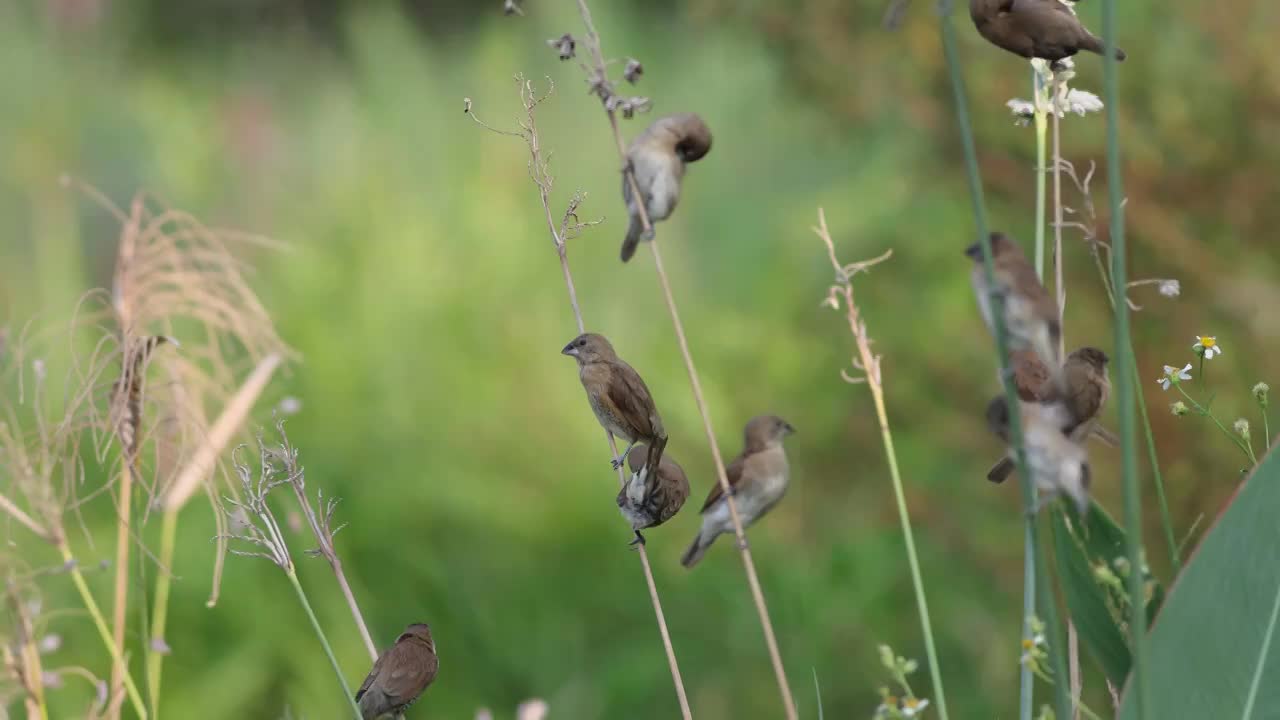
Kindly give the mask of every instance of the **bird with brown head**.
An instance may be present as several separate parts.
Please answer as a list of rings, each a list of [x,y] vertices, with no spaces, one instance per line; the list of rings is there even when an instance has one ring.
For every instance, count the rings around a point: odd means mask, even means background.
[[[993,231],[990,235],[993,266],[992,283],[988,283],[981,244],[975,242],[966,249],[965,254],[972,260],[971,283],[982,316],[991,333],[995,332],[992,295],[1002,298],[1004,324],[1007,330],[1010,351],[1030,350],[1038,354],[1046,365],[1056,368],[1060,363],[1057,347],[1061,331],[1057,305],[1043,285],[1017,242],[1003,233]]]
[[[681,185],[687,164],[698,161],[710,151],[712,140],[710,130],[700,117],[693,113],[680,113],[659,118],[632,141],[627,151],[627,163],[642,197],[646,214],[651,225],[668,218],[674,210],[680,197]],[[624,174],[622,191],[630,218],[629,226],[621,251],[621,258],[625,263],[633,256],[640,240],[651,240],[653,236],[652,226],[646,233],[629,179]]]
[[[668,454],[663,455],[655,472],[646,466],[647,448],[642,444],[638,444],[629,459],[631,475],[617,496],[617,504],[624,517],[629,521],[635,534],[634,544],[645,544],[645,539],[640,530],[658,526],[672,518],[681,508],[690,494],[690,486],[683,468]]]
[[[1098,54],[1105,53],[1104,43],[1084,26],[1071,7],[1059,0],[970,0],[970,16],[980,34],[991,43],[1016,55],[1026,58],[1040,58],[1055,64],[1084,50]],[[1115,52],[1116,59],[1122,61],[1127,57],[1124,51],[1116,47]]]
[[[728,484],[744,529],[760,519],[782,499],[789,485],[790,470],[783,444],[784,438],[794,433],[796,428],[777,415],[761,415],[750,420],[744,430],[744,449],[726,468]],[[711,489],[701,510],[702,518],[701,528],[682,558],[682,564],[687,568],[693,567],[702,557],[719,535],[734,532],[733,522],[722,487],[718,482]]]
[[[389,715],[397,715],[412,705],[437,676],[439,664],[435,645],[429,625],[416,623],[408,626],[392,647],[381,654],[355,696],[364,720],[373,720]]]
[[[647,444],[646,467],[657,468],[667,442],[667,436],[660,416],[649,390],[640,376],[631,366],[619,358],[612,345],[604,336],[593,333],[583,333],[567,344],[562,350],[562,354],[574,357],[578,364],[580,380],[596,418],[607,431],[629,443],[621,456],[613,460],[614,468],[621,467],[639,441]]]

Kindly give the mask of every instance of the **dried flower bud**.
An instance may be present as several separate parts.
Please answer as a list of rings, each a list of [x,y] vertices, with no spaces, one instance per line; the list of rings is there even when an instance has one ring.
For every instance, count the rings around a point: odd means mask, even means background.
[[[524,13],[515,0],[504,0],[503,8],[503,12],[505,16],[518,15],[523,16]]]
[[[1183,401],[1179,400],[1171,404],[1170,408],[1173,415],[1179,417],[1187,415],[1189,412],[1189,408]]]
[[[464,97],[464,114],[470,113],[472,105],[472,100],[468,97]]]
[[[1268,384],[1264,382],[1259,382],[1253,386],[1252,391],[1253,396],[1258,404],[1264,409],[1268,407],[1268,396],[1270,388]]]
[[[561,61],[572,59],[575,55],[576,42],[571,34],[566,33],[559,38],[547,40],[548,46],[556,50]]]
[[[1250,425],[1247,419],[1238,418],[1233,425],[1233,428],[1238,435],[1247,440],[1250,436]]]
[[[637,60],[633,58],[629,58],[625,66],[623,73],[624,79],[631,84],[635,84],[644,72],[642,64]]]
[[[1178,280],[1174,279],[1167,279],[1160,282],[1158,287],[1159,293],[1163,296],[1170,298],[1177,297],[1180,293],[1180,284]]]

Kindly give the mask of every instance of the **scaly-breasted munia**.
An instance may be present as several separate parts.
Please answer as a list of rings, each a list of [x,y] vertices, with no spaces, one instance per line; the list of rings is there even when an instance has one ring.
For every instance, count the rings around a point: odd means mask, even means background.
[[[690,486],[684,470],[668,455],[664,454],[660,461],[656,472],[646,467],[647,453],[643,444],[638,444],[629,460],[631,475],[617,496],[617,504],[624,517],[631,523],[635,536],[633,543],[645,543],[641,530],[661,525],[675,515],[686,501],[690,493]]]
[[[972,261],[971,282],[982,317],[993,334],[995,329],[991,298],[993,292],[1003,298],[1004,318],[1011,351],[1030,349],[1037,353],[1049,367],[1057,367],[1059,363],[1057,345],[1061,330],[1059,325],[1057,305],[1042,284],[1017,242],[1000,232],[992,232],[990,236],[993,265],[993,285],[988,286],[981,244],[975,243],[966,249],[965,253]]]
[[[627,152],[627,162],[639,189],[651,227],[649,232],[645,232],[639,209],[632,195],[631,183],[624,172],[623,183],[623,196],[630,218],[629,226],[621,251],[621,258],[624,263],[633,256],[640,240],[652,240],[652,225],[669,217],[678,202],[686,164],[699,160],[709,152],[712,141],[710,130],[698,115],[691,113],[680,113],[659,118],[632,140]]]
[[[434,641],[428,624],[410,624],[392,646],[381,654],[355,695],[364,720],[370,720],[403,712],[420,696],[436,677],[439,665]]]
[[[789,483],[790,471],[782,439],[796,431],[789,423],[776,415],[761,415],[750,420],[744,429],[744,449],[730,464],[726,470],[727,478],[739,516],[744,529],[766,514],[784,495]],[[702,522],[701,529],[682,558],[682,563],[687,569],[696,564],[719,535],[734,532],[730,511],[721,485],[717,482],[712,488],[701,510]]]
[[[574,357],[578,363],[580,379],[592,409],[601,425],[615,436],[629,442],[621,456],[613,461],[615,468],[622,466],[638,441],[647,444],[646,467],[657,468],[668,438],[653,398],[641,377],[632,367],[619,358],[611,344],[604,336],[593,333],[583,333],[563,347],[562,354]]]
[[[1104,42],[1087,30],[1072,9],[1058,0],[970,0],[970,16],[980,34],[994,45],[1025,58],[1039,58],[1055,63],[1084,50],[1102,55],[1105,51]],[[1124,61],[1126,55],[1123,50],[1115,48],[1116,60]]]

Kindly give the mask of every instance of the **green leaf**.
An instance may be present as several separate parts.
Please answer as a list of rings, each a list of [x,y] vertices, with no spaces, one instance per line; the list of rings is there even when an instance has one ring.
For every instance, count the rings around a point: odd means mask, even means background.
[[[1273,718],[1280,705],[1280,642],[1273,642],[1280,599],[1280,525],[1276,514],[1280,504],[1280,453],[1272,452],[1243,484],[1204,539],[1169,592],[1146,644],[1152,706],[1144,709],[1148,718],[1209,718],[1235,720]],[[1120,714],[1123,720],[1137,717],[1135,698],[1127,687]]]
[[[1081,639],[1110,681],[1117,686],[1122,686],[1128,675],[1131,659],[1124,635],[1108,607],[1104,590],[1094,578],[1091,563],[1082,546],[1068,528],[1062,512],[1055,510],[1051,515],[1054,546],[1063,594]]]

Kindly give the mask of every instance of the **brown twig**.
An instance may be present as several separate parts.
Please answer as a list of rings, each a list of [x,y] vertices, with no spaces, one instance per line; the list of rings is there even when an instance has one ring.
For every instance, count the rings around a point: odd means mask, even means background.
[[[767,647],[788,720],[797,720],[798,715],[773,627],[732,490],[728,482],[725,466],[716,438],[708,408],[688,345],[686,336],[662,261],[657,238],[648,243],[654,258],[655,267],[690,381],[695,402],[701,416],[717,473],[717,478],[726,499],[749,586],[764,634]],[[595,26],[585,0],[576,0],[586,31],[584,43],[590,54],[593,64],[593,87],[600,83],[606,83],[606,65]],[[626,160],[626,151],[615,110],[605,92],[598,92],[611,127],[617,151],[634,198],[643,198],[633,172]],[[637,202],[636,206],[646,235],[653,231],[644,202]]]
[[[554,182],[543,154],[536,126],[535,115],[537,106],[554,91],[554,84],[541,97],[535,93],[531,82],[517,75],[525,118],[519,122],[520,132],[499,130],[484,123],[473,113],[470,99],[466,100],[464,110],[479,125],[493,132],[524,138],[530,152],[529,173],[538,190],[545,217],[560,263],[578,333],[585,333],[585,326],[567,256],[567,240],[575,236],[582,228],[596,224],[600,221],[581,222],[576,213],[585,195],[575,192],[558,226],[551,210],[549,195]],[[645,545],[637,544],[637,549],[681,710],[683,720],[692,720],[692,714]],[[612,457],[619,457],[614,435],[606,430],[606,436]],[[627,484],[625,470],[619,465],[618,478],[621,485]]]

